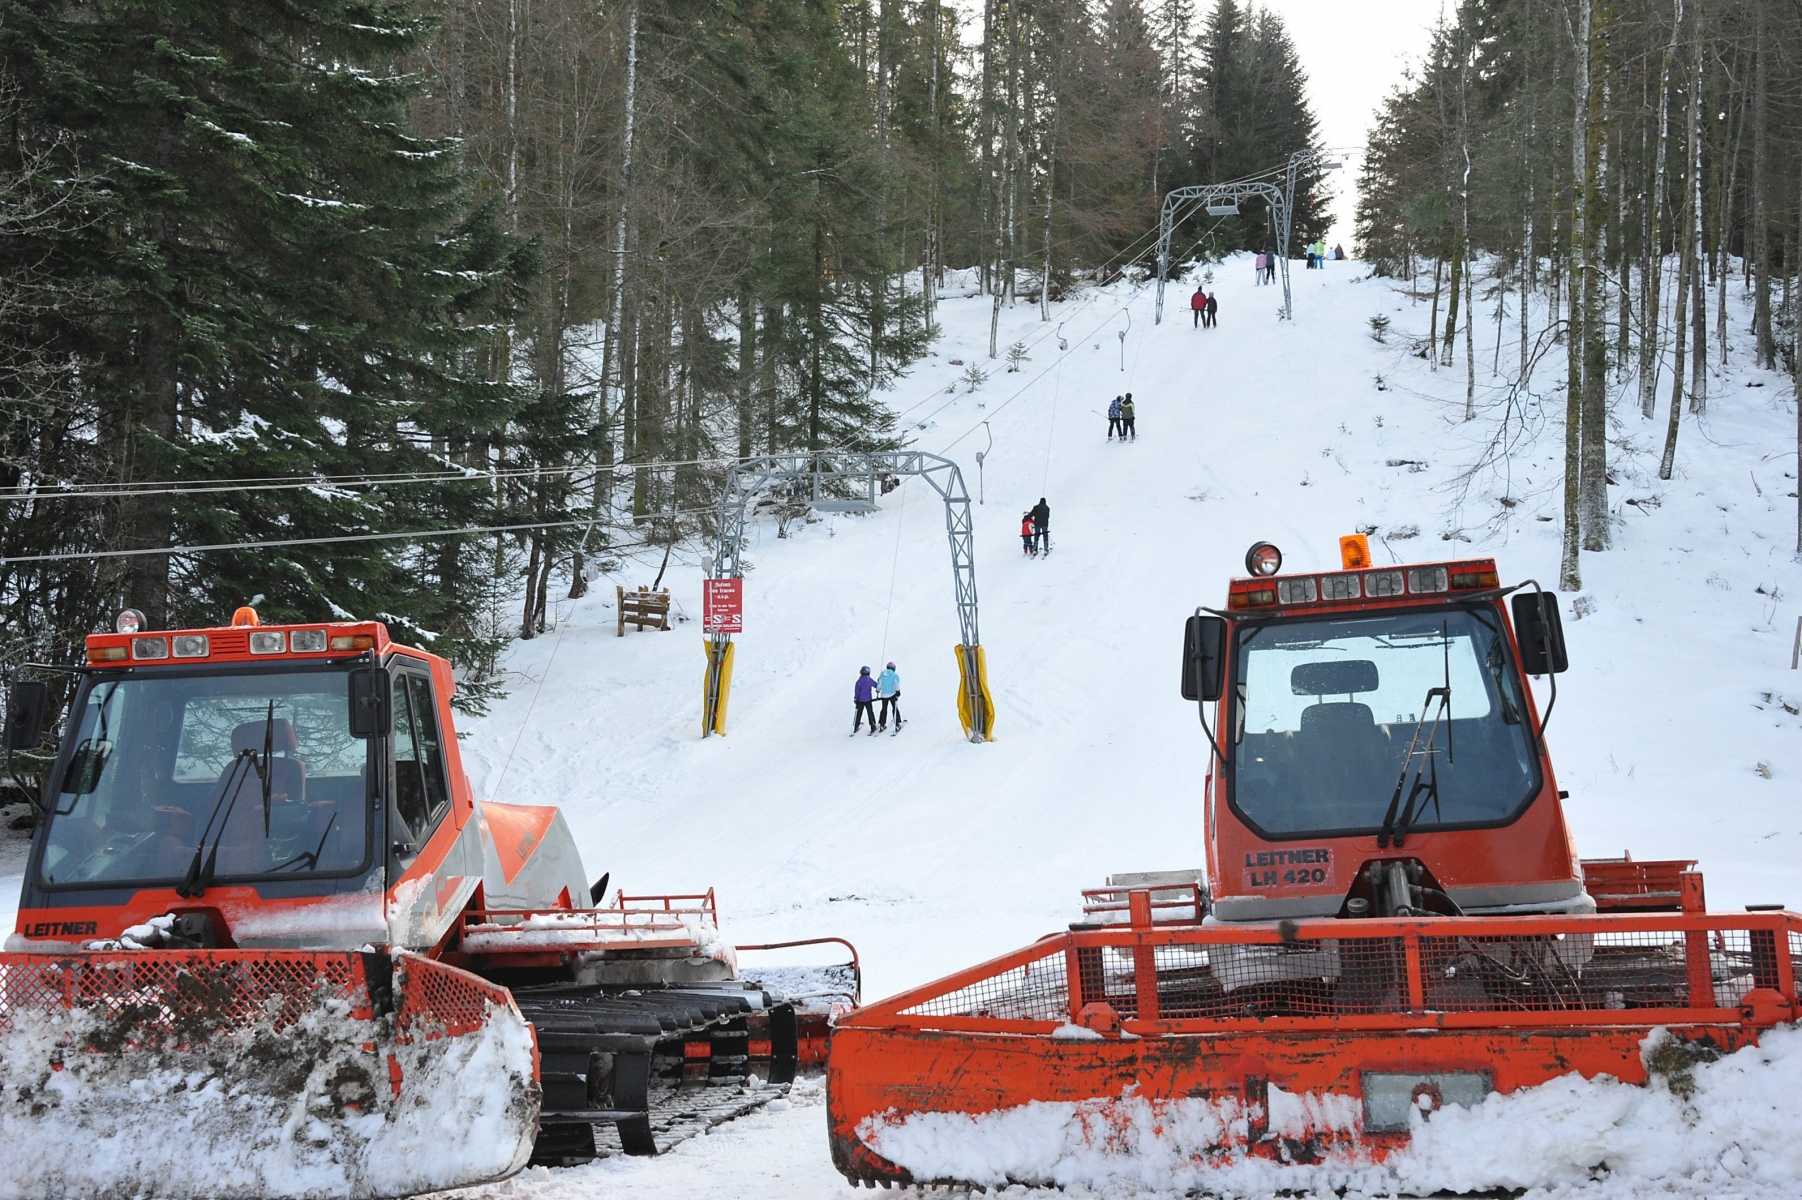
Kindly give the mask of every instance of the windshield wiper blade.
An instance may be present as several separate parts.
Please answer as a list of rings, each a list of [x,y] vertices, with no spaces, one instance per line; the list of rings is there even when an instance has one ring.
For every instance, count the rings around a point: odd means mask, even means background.
[[[1440,715],[1450,707],[1450,687],[1433,687],[1428,690],[1410,740],[1408,748],[1377,839],[1379,849],[1388,846],[1393,838],[1395,846],[1400,847],[1415,814],[1415,801],[1423,788],[1430,788],[1432,800],[1437,806],[1438,796],[1434,748]],[[1417,751],[1434,767],[1431,785],[1422,780],[1420,769],[1416,767]],[[1409,792],[1406,808],[1402,809],[1403,795],[1411,769],[1415,772],[1415,785]],[[1420,741],[1421,732],[1430,715],[1433,721],[1424,748]],[[1436,698],[1440,700],[1440,709],[1434,710],[1433,703]],[[1402,813],[1399,827],[1397,820],[1398,810]]]
[[[185,898],[198,897],[204,890],[204,885],[198,883],[203,871],[203,859],[207,841],[216,820],[220,820],[221,806],[225,807],[225,817],[229,819],[230,809],[248,776],[239,770],[247,758],[254,763],[255,751],[245,749],[236,756],[221,781],[220,794],[200,832],[190,864],[183,879],[176,887],[177,894]]]
[[[228,800],[224,799],[224,811],[218,818],[216,832],[212,815],[203,829],[186,877],[176,891],[187,899],[201,895],[211,883],[216,870],[217,855],[235,802],[250,774],[241,772]],[[265,838],[269,836],[269,820],[271,797],[273,713],[273,703],[271,699],[266,718],[263,757],[260,761],[254,749],[242,750],[233,760],[232,771],[246,761],[261,781],[265,820]],[[202,849],[206,846],[208,832],[212,832],[212,843],[202,866]]]
[[[271,869],[271,873],[277,873],[297,864],[305,863],[308,870],[316,870],[326,841],[335,823],[337,814],[335,810],[328,819],[328,823],[315,849],[311,851],[303,851]]]
[[[270,835],[273,768],[273,698],[268,705],[265,728],[261,775],[261,793],[266,841]]]

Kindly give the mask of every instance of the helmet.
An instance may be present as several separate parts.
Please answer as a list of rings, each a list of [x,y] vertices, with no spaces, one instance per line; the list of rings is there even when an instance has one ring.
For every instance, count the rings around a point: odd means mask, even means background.
[[[886,669],[892,670],[896,668],[896,664],[892,661],[891,661],[886,664]]]
[[[860,668],[860,675],[867,675],[871,674],[871,668],[868,666],[864,666]]]

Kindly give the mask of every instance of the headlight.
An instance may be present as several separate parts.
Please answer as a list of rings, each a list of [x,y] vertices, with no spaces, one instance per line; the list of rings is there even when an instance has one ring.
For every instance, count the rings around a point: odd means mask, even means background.
[[[254,655],[275,654],[284,653],[287,648],[286,632],[259,630],[249,634],[249,652]]]

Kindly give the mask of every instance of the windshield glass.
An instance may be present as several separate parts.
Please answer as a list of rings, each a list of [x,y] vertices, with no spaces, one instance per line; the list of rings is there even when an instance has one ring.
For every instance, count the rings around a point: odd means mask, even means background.
[[[1236,649],[1234,712],[1233,801],[1235,809],[1263,833],[1278,836],[1379,831],[1418,729],[1414,766],[1437,782],[1437,799],[1424,795],[1411,829],[1503,823],[1514,817],[1538,786],[1536,756],[1498,619],[1488,611],[1459,610],[1306,621],[1283,621],[1241,629]],[[1429,691],[1450,683],[1449,725],[1437,695],[1429,703]]]
[[[98,679],[90,683],[74,715],[74,749],[62,779],[39,870],[44,885],[173,882],[184,877],[209,818],[208,846],[219,835],[215,879],[345,873],[359,869],[365,860],[369,743],[348,733],[348,677],[341,671]],[[257,770],[267,746],[270,807],[265,833],[262,780]]]

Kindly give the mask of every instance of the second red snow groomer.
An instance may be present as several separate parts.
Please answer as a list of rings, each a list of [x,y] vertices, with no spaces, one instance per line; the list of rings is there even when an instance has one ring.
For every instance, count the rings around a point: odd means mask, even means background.
[[[1380,1162],[1444,1105],[1470,1106],[1571,1073],[1643,1084],[1655,1068],[1734,1051],[1797,1014],[1792,955],[1802,949],[1802,917],[1786,911],[1708,914],[1694,863],[1577,859],[1544,733],[1567,658],[1555,598],[1532,583],[1503,588],[1492,558],[1374,567],[1362,536],[1343,538],[1341,570],[1284,574],[1276,547],[1254,544],[1221,609],[1199,609],[1185,624],[1181,693],[1198,706],[1205,742],[1195,763],[1208,872],[1123,876],[1087,895],[1084,920],[1018,951],[853,1012],[836,1023],[828,1070],[829,1129],[835,1164],[854,1183],[1059,1184],[1081,1180],[1081,1162],[1140,1153],[1159,1170],[1207,1172],[1255,1159],[1273,1165],[1352,1167]],[[1049,1121],[1059,1136],[1025,1144],[1019,1130]],[[1551,676],[1547,710],[1540,711],[1528,678]]]

